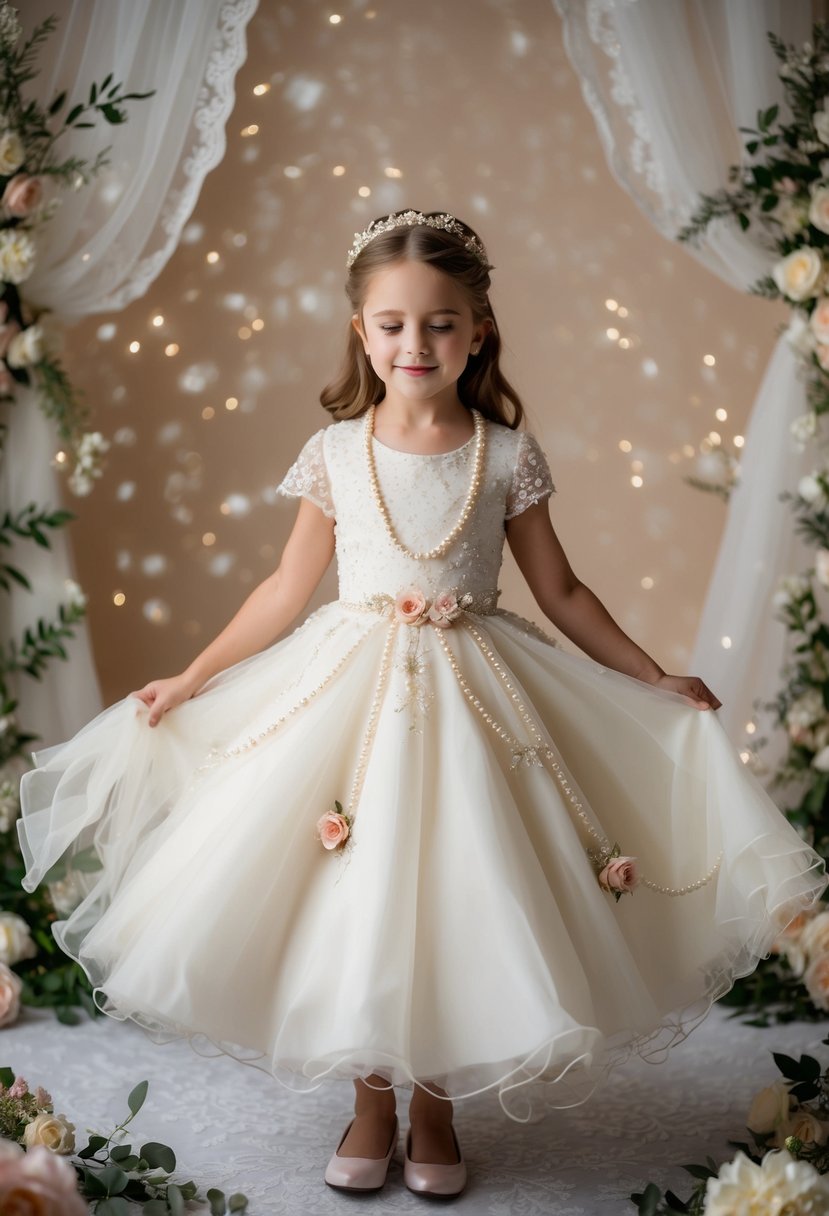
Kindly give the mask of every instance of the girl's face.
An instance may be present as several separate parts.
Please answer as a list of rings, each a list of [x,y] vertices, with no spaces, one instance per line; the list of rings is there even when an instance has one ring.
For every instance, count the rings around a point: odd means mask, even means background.
[[[353,315],[352,324],[362,340],[373,369],[386,386],[386,400],[431,401],[437,398],[443,405],[459,402],[455,384],[466,367],[471,350],[478,348],[491,326],[489,319],[476,323],[463,293],[450,276],[421,261],[401,260],[377,272],[370,280],[361,313]]]

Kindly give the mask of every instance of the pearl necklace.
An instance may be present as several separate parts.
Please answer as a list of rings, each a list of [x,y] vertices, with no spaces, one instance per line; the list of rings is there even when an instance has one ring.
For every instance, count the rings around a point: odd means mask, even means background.
[[[417,553],[409,549],[396,534],[387,505],[384,501],[380,487],[372,448],[375,408],[373,403],[366,413],[366,421],[364,429],[364,444],[372,494],[383,519],[388,535],[396,547],[408,556],[416,560],[435,558],[442,556],[461,532],[473,511],[480,490],[486,447],[485,420],[480,412],[471,409],[475,427],[475,456],[472,475],[465,502],[457,523],[440,543],[428,551]]]

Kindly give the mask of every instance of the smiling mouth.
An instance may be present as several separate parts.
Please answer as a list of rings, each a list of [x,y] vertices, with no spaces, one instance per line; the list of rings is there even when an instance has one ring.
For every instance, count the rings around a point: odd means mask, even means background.
[[[424,371],[435,370],[435,366],[429,365],[430,366],[422,365],[397,365],[401,370],[414,371]]]

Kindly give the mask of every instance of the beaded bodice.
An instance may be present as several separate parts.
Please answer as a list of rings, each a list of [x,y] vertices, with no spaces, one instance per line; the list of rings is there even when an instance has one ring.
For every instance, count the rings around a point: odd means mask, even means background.
[[[282,494],[306,496],[335,520],[340,599],[359,602],[417,585],[428,598],[446,590],[473,596],[473,611],[493,612],[499,594],[497,585],[503,554],[504,522],[554,490],[546,458],[532,435],[487,421],[485,459],[478,495],[463,528],[440,557],[418,558],[396,547],[389,535],[372,487],[365,451],[365,420],[363,416],[323,428],[310,437],[278,488]],[[398,537],[414,554],[428,552],[453,530],[466,500],[473,471],[475,439],[448,453],[425,455],[395,450],[370,438],[380,491]]]

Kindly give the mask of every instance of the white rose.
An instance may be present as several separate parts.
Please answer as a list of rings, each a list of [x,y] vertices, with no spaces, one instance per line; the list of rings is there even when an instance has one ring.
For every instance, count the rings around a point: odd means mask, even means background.
[[[20,998],[22,990],[22,981],[6,964],[0,963],[0,1027],[12,1024],[18,1017],[20,1006]]]
[[[820,482],[815,474],[810,474],[802,477],[798,484],[798,495],[804,501],[810,504],[814,504],[825,497],[824,490]]]
[[[806,319],[798,312],[793,317],[784,335],[792,349],[797,353],[805,357],[810,356],[816,346],[815,337]]]
[[[75,1149],[74,1125],[63,1115],[45,1113],[37,1116],[24,1127],[23,1144],[28,1148],[40,1145],[59,1155],[70,1155]]]
[[[801,301],[815,294],[815,289],[823,274],[823,263],[819,252],[811,247],[805,246],[788,255],[773,267],[772,274],[775,282],[782,294],[793,300]]]
[[[34,242],[22,228],[8,229],[0,229],[0,277],[17,285],[29,277],[34,268],[36,251]]]
[[[774,596],[774,603],[778,606],[784,606],[802,599],[807,595],[810,589],[809,580],[804,576],[790,576],[782,577]]]
[[[28,366],[37,362],[42,358],[45,352],[45,347],[43,339],[43,332],[38,324],[34,324],[15,334],[10,340],[5,357],[9,366],[18,368]]]
[[[15,131],[5,131],[0,138],[0,176],[10,176],[16,172],[24,162],[25,152],[23,143]]]
[[[781,196],[774,210],[774,217],[778,222],[787,236],[794,237],[806,226],[809,216],[809,203],[806,199]]]
[[[810,689],[793,701],[786,715],[787,726],[811,727],[825,717],[826,711],[821,693],[816,689]]]
[[[777,1147],[784,1148],[785,1140],[788,1136],[795,1136],[805,1144],[814,1144],[821,1145],[826,1144],[828,1128],[826,1124],[816,1118],[805,1110],[795,1110],[791,1114],[786,1123],[776,1134]]]
[[[818,423],[817,414],[813,411],[795,418],[790,425],[790,432],[795,441],[800,445],[805,445],[810,439],[814,438],[817,432]]]
[[[818,138],[824,143],[829,143],[829,115],[823,110],[813,113],[813,121]]]
[[[790,1101],[788,1088],[782,1080],[778,1080],[758,1093],[753,1100],[746,1119],[746,1127],[760,1135],[774,1132],[788,1120]]]
[[[811,762],[811,766],[817,770],[823,772],[829,771],[829,746],[824,746],[818,753]]]
[[[829,297],[824,295],[818,298],[809,319],[809,326],[819,343],[829,343]],[[829,216],[829,189],[824,191],[827,201],[827,216]]]
[[[759,1166],[739,1151],[733,1161],[722,1165],[717,1178],[709,1178],[706,1187],[705,1216],[753,1216],[762,1213],[769,1216],[776,1212],[788,1216],[829,1216],[829,1178],[824,1178],[807,1162],[793,1160],[788,1152],[773,1151],[766,1154]]]
[[[16,914],[8,912],[0,912],[0,961],[11,967],[16,963],[24,959],[34,957],[37,952],[37,947],[31,937],[29,926],[23,918]]]

